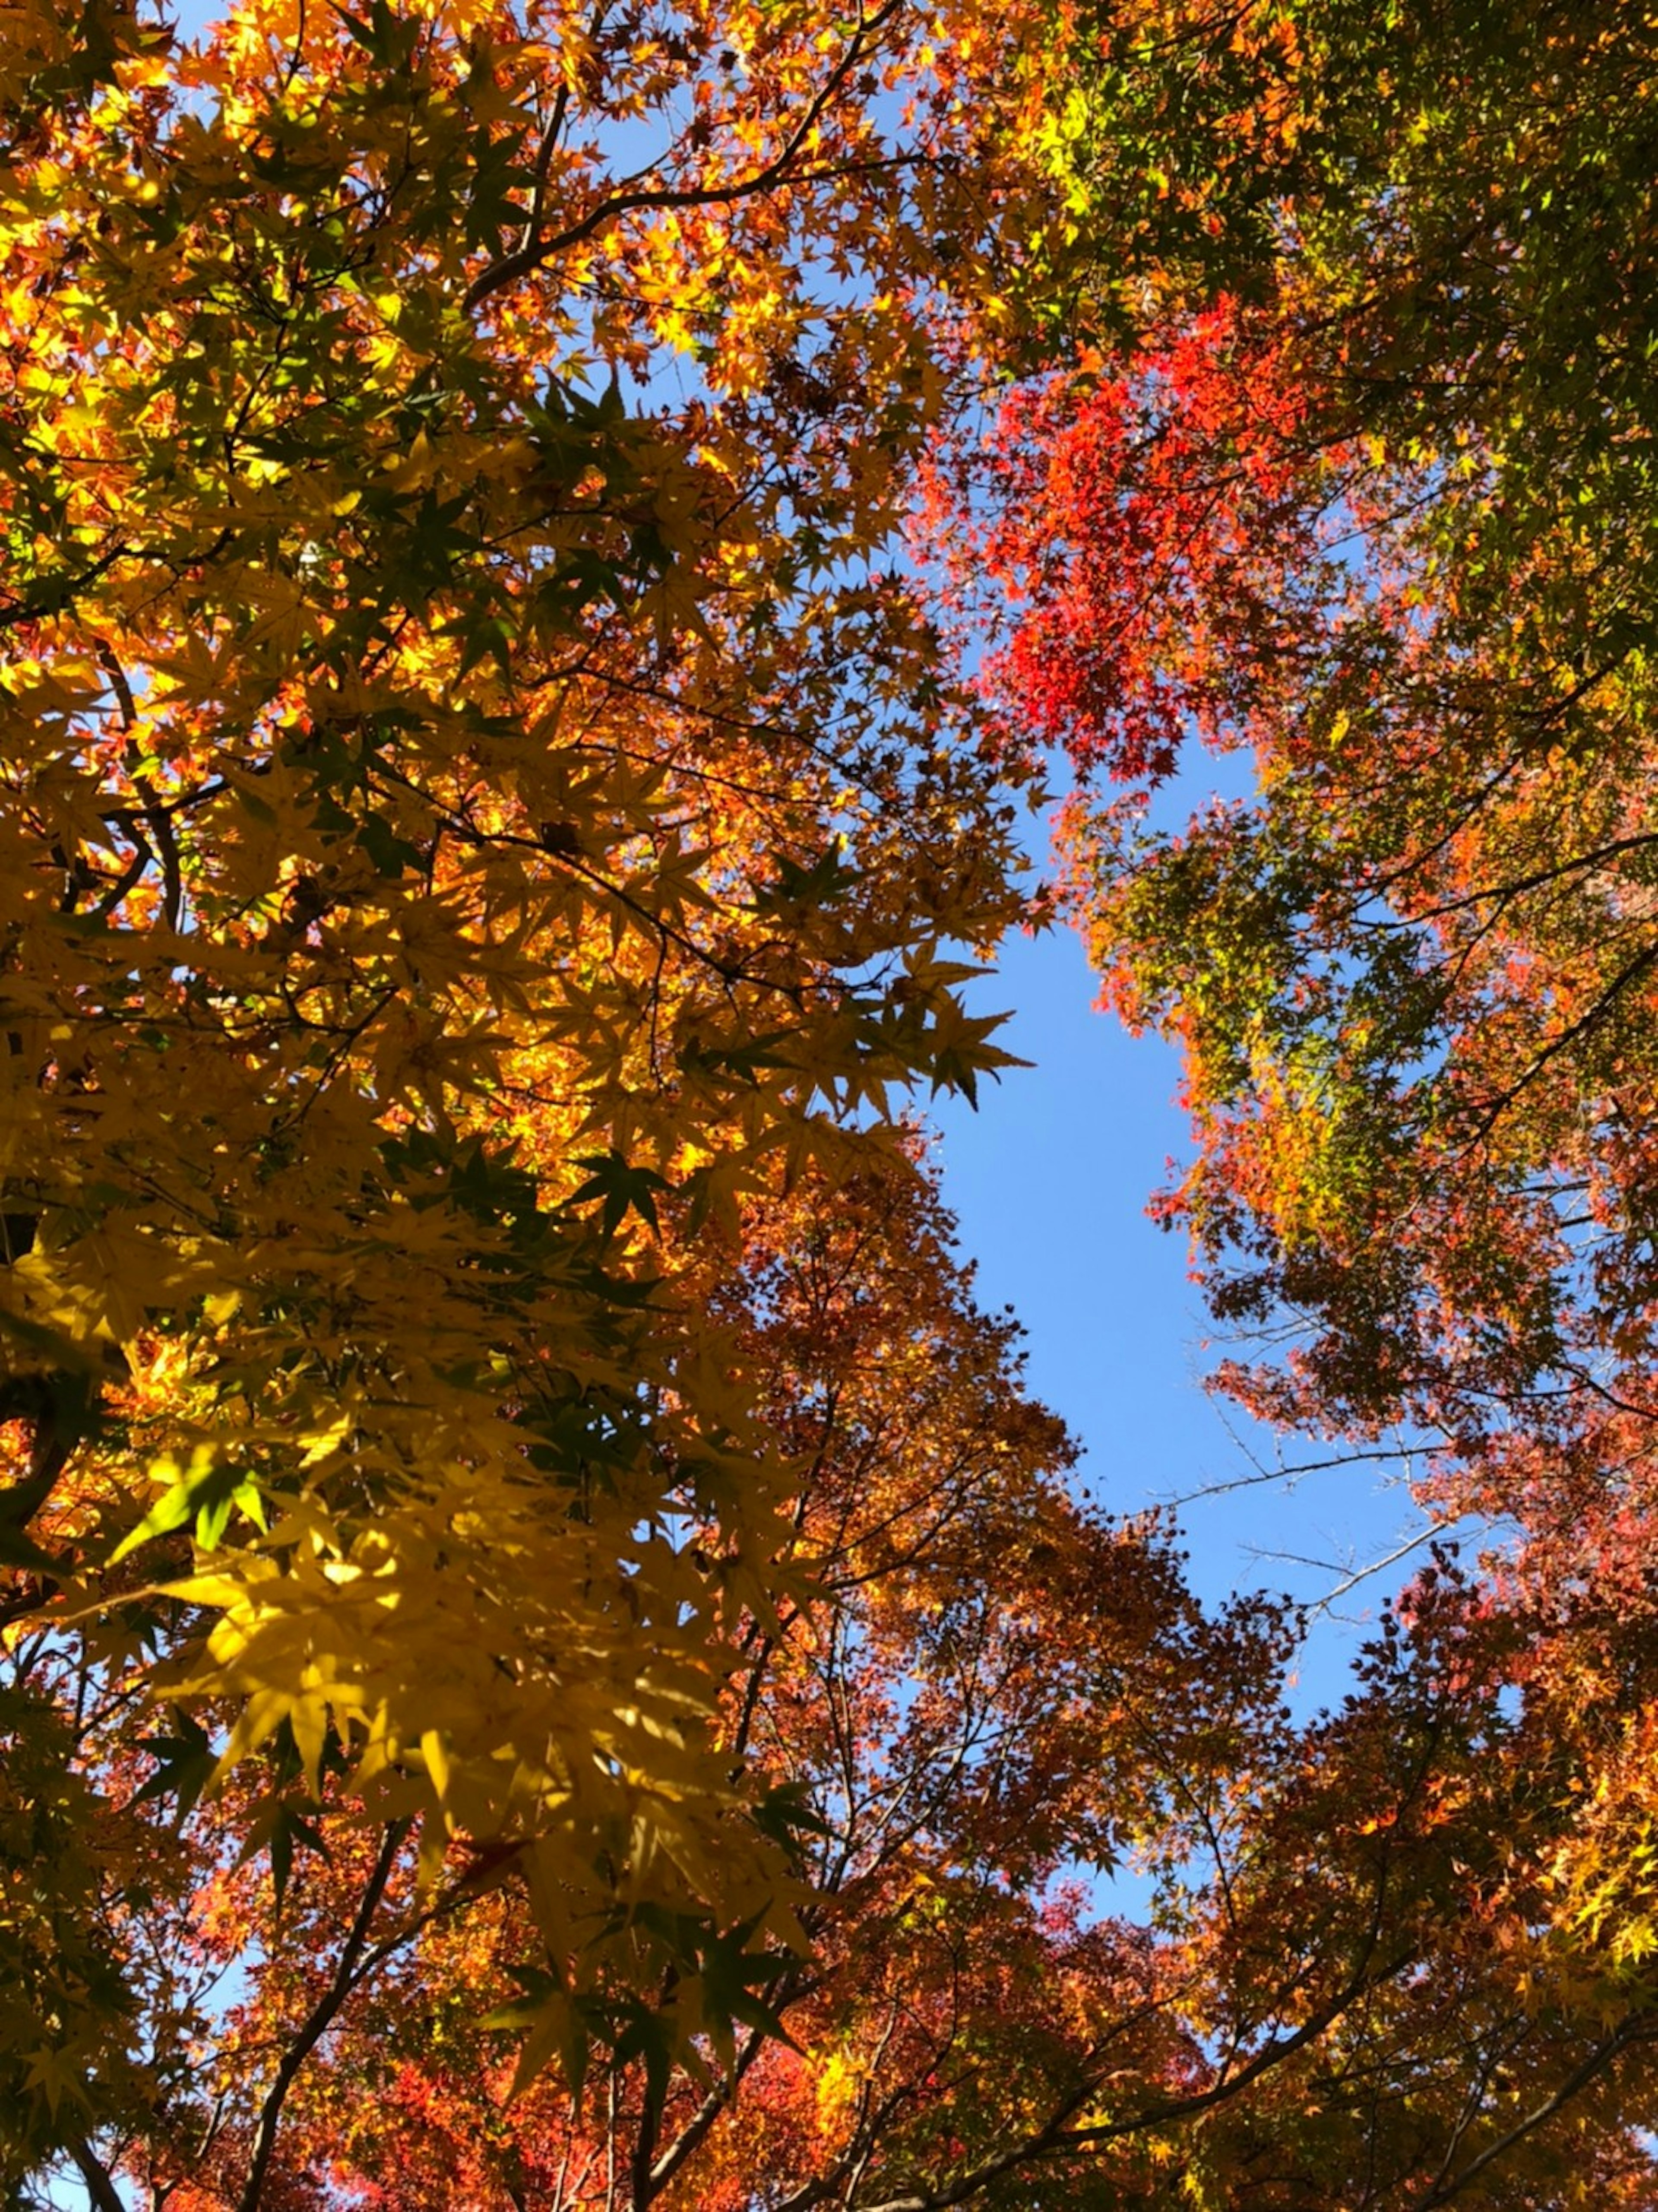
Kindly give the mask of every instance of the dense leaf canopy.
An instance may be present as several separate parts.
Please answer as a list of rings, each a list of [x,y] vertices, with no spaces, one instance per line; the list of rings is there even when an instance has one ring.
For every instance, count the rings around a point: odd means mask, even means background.
[[[957,181],[981,151],[918,16],[620,10],[244,9],[195,46],[141,12],[100,0],[81,15],[25,7],[4,22],[3,761],[4,1413],[12,1477],[0,1505],[23,1765],[55,1737],[54,1668],[123,1704],[144,1686],[180,1706],[167,1789],[261,1774],[251,1838],[287,1855],[326,1778],[349,1778],[366,1820],[417,1836],[428,1881],[460,1832],[512,1856],[558,1976],[620,1944],[695,1968],[700,1930],[742,1926],[799,1942],[779,1851],[709,1729],[720,1620],[771,1613],[790,1475],[740,1346],[684,1278],[704,1243],[732,1245],[744,1200],[799,1176],[899,1166],[892,1115],[916,1083],[966,1087],[1000,1055],[961,1006],[962,955],[1013,920],[1017,768],[979,743],[911,588],[878,557],[896,522],[895,471],[973,368],[975,319],[928,241],[947,234],[955,272],[993,263],[1004,216]],[[60,2122],[75,2051],[100,2048],[113,1999],[100,1973],[82,2020],[48,2008],[5,2125]],[[52,1923],[88,1879],[70,1855]]]
[[[104,2212],[138,2191],[177,2212],[808,2207],[1273,2212],[1649,2207],[1658,1974],[1658,1644],[1654,1641],[1652,651],[1655,21],[1509,0],[817,9],[800,1],[242,3],[193,42],[141,7],[21,3],[0,17],[0,2181],[20,2208],[67,2172]],[[1299,1618],[1270,1597],[1199,1607],[1168,1527],[1081,1505],[1066,1435],[1023,1390],[1015,1326],[978,1310],[914,1111],[1006,1062],[964,990],[1007,930],[1048,913],[1025,885],[1023,827],[1064,748],[1078,772],[1062,825],[1068,894],[1119,1010],[1182,1040],[1198,1156],[1169,1197],[1224,1320],[1278,1340],[1223,1374],[1255,1410],[1363,1449],[1395,1433],[1424,1448],[1423,1504],[1486,1531],[1477,1566],[1440,1553],[1382,1616],[1335,1711],[1295,1710]],[[1247,758],[1254,793],[1159,834],[1150,804],[1198,744]],[[963,617],[1000,627],[981,677],[958,653]],[[1105,1877],[1132,1865],[1151,1909],[1117,1915]]]

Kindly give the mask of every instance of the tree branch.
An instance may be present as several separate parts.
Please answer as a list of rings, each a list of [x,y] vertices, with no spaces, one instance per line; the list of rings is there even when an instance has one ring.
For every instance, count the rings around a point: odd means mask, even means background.
[[[284,2052],[261,2112],[249,2172],[236,2212],[257,2212],[275,2148],[276,2133],[285,2100],[307,2058],[325,2034],[355,1984],[355,1970],[367,1944],[368,1934],[410,1823],[406,1818],[390,1823],[328,1986]]]
[[[116,2188],[108,2170],[85,2139],[76,2139],[69,2145],[70,2154],[80,2173],[96,2212],[129,2212]]]
[[[888,0],[873,17],[859,21],[842,57],[809,104],[780,151],[758,171],[726,186],[648,187],[619,191],[599,201],[586,216],[548,238],[537,235],[547,165],[551,156],[551,124],[538,155],[531,219],[520,246],[483,271],[469,289],[463,305],[471,313],[495,294],[536,270],[547,261],[587,240],[607,223],[628,213],[647,210],[728,205],[780,185],[827,108],[867,51],[869,42],[896,11],[901,0]],[[843,173],[836,169],[809,172],[799,182]]]
[[[1625,2021],[1612,2037],[1595,2047],[1568,2076],[1555,2093],[1482,2151],[1457,2173],[1437,2184],[1430,2195],[1421,2200],[1423,2212],[1449,2202],[1490,2166],[1574,2100],[1627,2048],[1658,2037],[1658,2022],[1650,2013],[1642,2013]]]

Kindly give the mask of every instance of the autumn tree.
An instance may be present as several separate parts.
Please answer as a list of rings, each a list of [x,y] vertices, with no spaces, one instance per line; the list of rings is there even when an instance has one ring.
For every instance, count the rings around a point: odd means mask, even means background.
[[[940,460],[936,514],[959,533],[961,589],[1004,629],[989,682],[1011,732],[1068,750],[1078,777],[1061,832],[1073,905],[1118,1012],[1179,1042],[1196,1155],[1158,1210],[1186,1231],[1218,1321],[1244,1345],[1218,1379],[1262,1418],[1361,1456],[1408,1444],[1427,1514],[1481,1532],[1484,1617],[1526,1627],[1503,1666],[1542,1773],[1587,1760],[1546,1904],[1521,1916],[1532,1946],[1564,1908],[1625,1975],[1653,1944],[1645,1877],[1653,1554],[1651,697],[1654,26],[1648,13],[1502,4],[1370,9],[1309,4],[1078,9],[1043,143],[1072,210],[1051,257],[1072,286],[1066,357],[1011,393],[989,446]],[[1202,750],[1236,757],[1222,797],[1189,811],[1175,779]],[[1573,2202],[1570,2175],[1527,2176],[1521,2163],[1495,2202]]]
[[[721,2017],[710,1960],[801,1942],[778,1824],[712,1728],[728,1664],[720,1623],[787,1602],[791,1469],[734,1328],[693,1292],[703,1247],[732,1248],[744,1202],[799,1176],[908,1172],[894,1118],[916,1085],[967,1088],[1000,1056],[961,1002],[964,957],[1016,920],[1020,764],[984,741],[888,544],[905,455],[975,381],[1006,240],[1028,219],[999,116],[1019,94],[1008,28],[892,5],[844,19],[804,9],[248,4],[193,44],[143,7],[16,8],[0,27],[6,577],[0,591],[0,980],[3,1080],[4,1916],[0,2124],[9,2176],[169,2112],[201,2008],[150,1934],[204,1876],[139,1809],[220,1793],[227,1844],[282,1879],[325,1800],[356,1835],[330,1845],[383,1888],[412,1854],[425,1897],[458,1853],[514,1879],[559,1988],[677,1986],[675,2033]],[[272,2148],[256,2133],[243,2183],[256,2202]],[[963,103],[970,66],[1005,96]]]
[[[1650,1559],[1652,986],[1651,654],[1654,27],[1647,16],[1504,3],[1369,10],[1313,1],[1284,7],[1085,10],[1076,21],[1076,80],[1046,142],[1070,189],[1080,343],[1072,366],[1023,385],[1004,410],[981,548],[1017,594],[996,680],[1013,727],[1069,748],[1082,779],[1066,834],[1075,898],[1110,998],[1127,1019],[1180,1038],[1198,1157],[1163,1206],[1187,1230],[1221,1319],[1278,1338],[1277,1356],[1227,1370],[1227,1382],[1267,1417],[1366,1441],[1394,1427],[1427,1452],[1423,1495],[1435,1512],[1522,1522],[1536,1571],[1554,1585],[1616,1575],[1637,1605]],[[1242,756],[1254,788],[1166,830],[1147,809],[1193,746]]]
[[[1357,413],[1384,216],[1460,270],[1444,210],[1485,210],[1443,132],[1411,119],[1433,64],[1363,113],[1315,95],[1338,16],[1087,24],[902,1],[846,16],[765,5],[344,8],[250,0],[198,42],[106,0],[12,10],[0,36],[0,2149],[15,2197],[71,2170],[102,2212],[137,2185],[179,2212],[360,2203],[1428,2206],[1455,2199],[1631,2205],[1648,2185],[1650,1660],[1612,1581],[1423,1578],[1378,1637],[1345,1705],[1297,1723],[1281,1705],[1294,1624],[1268,1600],[1206,1615],[1164,1529],[1121,1527],[1066,1491],[1068,1446],[1022,1395],[1010,1330],[975,1309],[905,1116],[928,1088],[972,1090],[1000,1058],[961,990],[980,951],[1027,913],[1017,811],[1104,665],[1115,568],[1170,587],[1134,600],[1140,766],[1157,773],[1193,714],[1220,739],[1362,647],[1378,678],[1356,771],[1403,805],[1405,742],[1454,678],[1523,718],[1523,640],[1491,611],[1520,593],[1570,518],[1515,498],[1508,535],[1433,617],[1408,578],[1508,510],[1480,378],[1451,374],[1412,430]],[[1030,592],[1033,726],[986,716],[898,553],[913,469],[987,380],[1091,316],[1095,349],[1073,382],[1014,401],[1021,507],[988,550]],[[1617,129],[1588,135],[1590,84],[1609,91],[1629,50],[1552,18],[1434,18],[1467,112],[1504,144],[1497,35],[1532,39],[1544,186],[1551,161],[1639,165],[1626,84]],[[1477,1145],[1537,1179],[1536,1118],[1594,1038],[1598,938],[1539,934],[1537,1067]],[[1507,375],[1524,331],[1530,234],[1492,203],[1501,287],[1446,340],[1468,286],[1453,273],[1410,329]],[[1296,981],[1300,904],[1239,941],[1269,983],[1247,1060],[1354,981],[1345,939]],[[1532,882],[1533,864],[1448,973],[1523,1048],[1494,948],[1619,859]],[[1449,1103],[1473,1022],[1409,1030],[1429,988],[1404,958],[1376,969],[1405,1077]],[[1150,1010],[1220,906],[1158,915],[1118,964]],[[1436,845],[1351,939],[1435,950]],[[1195,1097],[1236,1158],[1294,1163],[1213,1073],[1218,1015],[1194,1058]],[[1639,441],[1618,413],[1585,483],[1635,545]],[[1340,181],[1300,280],[1259,266],[1309,176]],[[1072,1881],[1138,1854],[1159,1886],[1152,1923],[1102,1917]],[[1205,139],[1224,175],[1154,176],[1211,83],[1242,88]],[[1395,1232],[1426,1351],[1449,1358],[1439,1262]],[[1479,835],[1536,843],[1535,769],[1497,784]],[[1560,711],[1632,730],[1637,656]],[[1078,830],[1103,929],[1151,865],[1115,873],[1093,828]],[[1285,821],[1344,852],[1339,808],[1281,778]],[[1089,221],[1117,192],[1123,240],[1108,285],[1090,274]],[[1586,566],[1554,607],[1605,627],[1622,602]],[[1606,280],[1604,234],[1568,230],[1559,283]],[[1077,726],[1102,764],[1119,740],[1108,672]],[[1326,516],[1381,548],[1374,585],[1326,542]],[[1225,496],[1178,498],[1217,452]]]
[[[1640,1704],[1640,1685],[1610,1686],[1571,1726],[1546,1693],[1522,1718],[1504,1706],[1540,1638],[1451,1573],[1427,1577],[1365,1658],[1345,1709],[1298,1725],[1280,1704],[1297,1626],[1283,1605],[1248,1597],[1208,1618],[1189,1596],[1166,1528],[1104,1522],[1069,1494],[1066,1437],[1020,1390],[1011,1324],[976,1311],[935,1198],[920,1180],[807,1187],[750,1207],[740,1267],[711,1266],[706,1290],[751,1358],[800,1482],[790,1518],[814,1585],[769,1621],[733,1617],[719,1741],[773,1788],[803,1884],[809,1955],[705,1959],[709,1990],[726,1975],[730,2022],[679,2044],[620,1977],[583,1993],[595,2033],[586,2069],[568,2048],[527,2087],[513,2042],[559,2027],[527,1904],[509,1884],[418,1890],[412,1838],[392,1852],[315,1807],[295,1850],[273,1923],[268,1861],[235,1858],[247,1811],[233,1790],[173,1811],[182,1755],[134,1814],[184,1838],[201,1887],[149,1917],[184,1982],[240,1960],[234,1996],[142,2124],[104,2144],[122,2179],[184,2212],[341,2201],[410,2211],[645,2208],[1043,2206],[1328,2206],[1333,2174],[1365,2206],[1474,2202],[1495,2170],[1525,2203],[1636,2203],[1646,2160],[1631,2130],[1652,2095],[1650,1969],[1579,1911],[1594,1863],[1574,1786]],[[1102,1913],[1087,1879],[1136,1852],[1156,1886],[1149,1923]],[[270,2107],[267,2053],[310,2050],[289,2078],[260,2189],[249,2191],[250,2149]]]

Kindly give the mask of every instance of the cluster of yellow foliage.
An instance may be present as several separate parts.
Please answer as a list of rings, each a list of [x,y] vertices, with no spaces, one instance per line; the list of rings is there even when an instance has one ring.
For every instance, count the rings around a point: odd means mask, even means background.
[[[961,1004],[961,944],[987,946],[1018,914],[1015,812],[1025,772],[980,743],[908,584],[878,563],[900,514],[902,461],[975,378],[974,319],[1018,208],[957,93],[954,15],[890,3],[840,21],[802,5],[512,9],[494,0],[332,9],[251,0],[196,45],[122,0],[27,1],[0,21],[0,450],[7,550],[0,598],[0,1415],[4,1628],[202,1716],[216,1786],[240,1765],[347,1784],[369,1820],[416,1824],[428,1874],[461,1832],[512,1856],[554,1960],[595,1965],[642,1910],[791,1932],[780,1855],[744,1818],[743,1785],[710,1737],[721,1622],[774,1605],[775,1513],[792,1487],[739,1346],[685,1287],[687,1260],[780,1182],[896,1163],[893,1120],[917,1083],[968,1087],[1001,1057]]]

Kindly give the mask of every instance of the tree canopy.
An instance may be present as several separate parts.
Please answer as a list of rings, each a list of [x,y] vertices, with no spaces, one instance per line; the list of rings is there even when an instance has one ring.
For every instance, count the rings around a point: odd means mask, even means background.
[[[884,6],[245,0],[198,38],[120,0],[0,17],[0,453],[9,557],[0,586],[0,2177],[20,2208],[69,2171],[100,2212],[398,2208],[1169,2208],[1649,2207],[1658,1960],[1652,1479],[1650,616],[1655,21],[1511,0]],[[1474,1565],[1441,1552],[1384,1612],[1332,1711],[1297,1705],[1300,1617],[1270,1595],[1200,1607],[1163,1521],[1097,1515],[1067,1482],[1074,1446],[1022,1385],[1016,1327],[980,1310],[915,1112],[1007,1064],[966,989],[1009,929],[1048,919],[1023,846],[1066,751],[1063,890],[1121,1012],[1181,1039],[1197,1157],[1169,1195],[1221,1320],[1260,1340],[1221,1378],[1265,1417],[1356,1449],[1410,1441],[1429,1515],[1485,1532]],[[1254,790],[1163,832],[1152,805],[1198,745],[1246,758]],[[1114,1911],[1111,1874],[1147,1881],[1150,1911]]]
[[[984,284],[1017,201],[984,195],[998,126],[966,113],[917,14],[896,8],[835,27],[811,12],[565,10],[243,8],[194,45],[144,12],[99,0],[78,15],[27,6],[5,18],[4,766],[4,1413],[11,1478],[0,1507],[20,1772],[60,1741],[57,1668],[125,1701],[143,1687],[178,1709],[158,1789],[258,1776],[247,1839],[285,1863],[331,1775],[388,1834],[416,1830],[428,1881],[460,1835],[514,1866],[557,1978],[598,1973],[613,1943],[680,1972],[686,2023],[720,2016],[703,1942],[799,1941],[775,1823],[710,1736],[722,1619],[774,1614],[792,1480],[741,1348],[684,1279],[705,1243],[732,1244],[744,1202],[806,1174],[877,1173],[914,1085],[971,1086],[1001,1056],[959,998],[971,958],[1021,911],[1013,836],[1023,774],[979,738],[910,585],[879,556],[900,516],[896,473],[973,366]],[[7,2108],[25,2143],[127,2093],[102,2069],[141,1994],[76,1968],[74,2001],[31,1998]],[[90,1876],[74,1853],[36,1916],[43,1948]]]
[[[1271,1419],[1367,1437],[1394,1423],[1430,1452],[1424,1494],[1439,1510],[1523,1521],[1544,1577],[1600,1573],[1643,1548],[1652,1309],[1646,1282],[1650,957],[1651,344],[1650,22],[1522,6],[1245,11],[1227,33],[1195,11],[1144,49],[1121,21],[1079,68],[1099,83],[1106,125],[1064,142],[1076,202],[1111,196],[1128,163],[1165,161],[1169,249],[1102,272],[1089,342],[1073,368],[1022,389],[1005,413],[995,560],[1026,597],[999,667],[1010,714],[1072,749],[1084,775],[1068,835],[1076,896],[1110,996],[1128,1018],[1180,1035],[1199,1152],[1166,1208],[1188,1228],[1220,1317],[1291,1339],[1287,1356],[1230,1371],[1234,1387]],[[1145,802],[1197,742],[1250,760],[1255,791],[1166,834],[1146,829]],[[1172,149],[1189,110],[1212,117],[1224,144],[1189,133]]]

